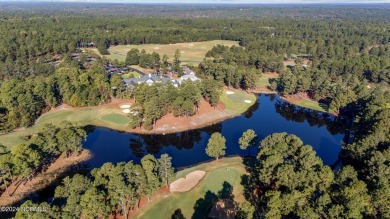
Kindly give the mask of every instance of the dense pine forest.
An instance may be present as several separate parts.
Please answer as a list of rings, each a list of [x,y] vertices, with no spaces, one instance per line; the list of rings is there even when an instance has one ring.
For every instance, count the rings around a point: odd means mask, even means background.
[[[214,57],[214,61],[207,60],[199,65],[199,72],[205,77],[211,76],[229,86],[241,87],[248,89],[254,88],[256,79],[263,72],[280,72],[280,79],[274,82],[272,87],[284,94],[290,94],[298,92],[307,92],[313,99],[325,101],[330,107],[338,110],[357,98],[360,93],[364,93],[368,83],[389,83],[389,40],[388,23],[371,21],[364,23],[348,20],[325,21],[321,20],[261,19],[257,20],[239,19],[136,18],[106,17],[57,14],[48,17],[34,16],[30,17],[4,16],[1,29],[8,30],[0,33],[0,77],[3,81],[0,94],[1,103],[0,108],[1,130],[8,131],[21,126],[29,126],[43,111],[55,107],[63,102],[73,106],[83,106],[100,104],[109,101],[109,81],[103,70],[104,60],[86,69],[81,60],[71,60],[70,53],[79,51],[79,47],[87,46],[93,43],[101,52],[113,45],[121,44],[170,43],[188,42],[218,39],[238,40],[243,47],[229,48],[215,48],[206,55]],[[302,58],[298,57],[294,68],[284,69],[282,61],[303,54],[310,59],[309,65],[302,66]],[[56,69],[51,62],[55,55],[61,55],[64,62]],[[76,77],[80,78],[78,83],[71,79]],[[67,80],[72,80],[72,87]]]
[[[196,107],[202,97],[215,107],[223,86],[251,91],[256,89],[256,83],[264,73],[277,73],[278,77],[270,82],[270,88],[283,96],[304,94],[337,113],[338,117],[343,119],[348,137],[339,156],[344,167],[334,170],[324,165],[319,157],[297,137],[283,133],[274,134],[253,144],[261,150],[251,161],[245,194],[247,201],[240,208],[239,218],[390,218],[390,49],[390,15],[388,6],[346,7],[317,6],[312,8],[286,7],[253,7],[223,6],[200,11],[204,6],[156,6],[146,9],[117,6],[76,4],[72,10],[67,3],[64,10],[58,11],[57,4],[48,4],[43,15],[33,6],[0,3],[0,28],[0,133],[8,133],[18,128],[31,126],[41,114],[64,103],[73,106],[94,106],[110,102],[112,97],[134,99],[138,113],[131,116],[130,126],[151,128],[156,121],[169,112],[177,116],[190,116],[196,113]],[[167,154],[157,158],[147,154],[138,165],[132,162],[115,164],[108,163],[84,176],[80,175],[65,178],[55,190],[54,201],[50,203],[24,202],[24,206],[42,206],[52,209],[48,212],[17,213],[15,218],[106,218],[114,212],[124,215],[136,208],[140,197],[152,197],[158,189],[171,181],[173,174],[171,159]],[[85,47],[96,47],[101,54],[108,53],[111,46],[133,44],[163,44],[204,41],[208,40],[230,40],[239,41],[240,46],[215,46],[207,53],[205,59],[193,69],[204,80],[198,83],[186,82],[178,89],[168,85],[138,86],[133,89],[124,88],[119,77],[109,77],[104,66],[112,61],[92,55],[95,62],[89,63],[81,50]],[[28,180],[61,154],[69,155],[80,151],[86,134],[84,129],[71,124],[66,124],[62,127],[49,126],[33,136],[26,136],[27,142],[9,149],[0,144],[0,159],[1,181],[5,191],[7,183],[16,180]],[[294,60],[294,65],[285,67],[283,61]],[[152,61],[160,64],[165,62],[158,57]],[[112,13],[119,8],[125,12],[118,14]],[[122,87],[114,92],[111,87]]]

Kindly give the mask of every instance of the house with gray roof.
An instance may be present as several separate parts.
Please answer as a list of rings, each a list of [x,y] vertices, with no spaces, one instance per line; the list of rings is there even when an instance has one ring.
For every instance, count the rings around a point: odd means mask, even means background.
[[[184,76],[185,75],[195,74],[193,70],[192,70],[187,66],[182,66]]]
[[[132,86],[138,84],[147,83],[145,84],[151,85],[155,83],[171,83],[176,87],[178,87],[179,83],[179,81],[177,80],[175,80],[165,75],[150,74],[146,74],[138,78],[133,78],[123,79],[124,83],[128,86]]]
[[[189,75],[184,75],[178,79],[179,83],[181,83],[183,81],[187,80],[191,80],[192,82],[199,81],[200,81],[200,77],[199,79],[196,75],[195,77],[195,74],[187,74]]]

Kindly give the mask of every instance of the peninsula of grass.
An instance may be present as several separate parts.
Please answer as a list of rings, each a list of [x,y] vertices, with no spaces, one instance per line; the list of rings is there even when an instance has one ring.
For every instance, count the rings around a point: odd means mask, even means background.
[[[8,147],[11,147],[24,142],[26,136],[32,135],[39,132],[45,125],[50,123],[57,126],[63,126],[67,121],[79,126],[85,126],[89,125],[100,126],[122,131],[141,133],[157,134],[161,133],[152,129],[151,133],[138,130],[138,132],[130,128],[128,124],[130,120],[125,113],[123,113],[119,106],[113,106],[111,103],[106,105],[90,107],[69,107],[46,113],[39,118],[34,125],[28,128],[18,130],[4,135],[0,135],[0,143]],[[204,121],[203,125],[210,124],[216,120],[227,119],[245,112],[256,100],[256,96],[240,90],[234,90],[234,94],[227,95],[225,90],[221,96],[221,100],[225,107],[224,112],[216,111],[213,115],[216,113],[221,115],[216,117],[207,117],[210,121]],[[184,127],[179,131],[184,131],[195,127],[189,126],[188,127]],[[163,131],[165,134],[170,132],[169,128]],[[121,100],[124,104],[128,104],[129,101]],[[243,102],[250,99],[251,103]],[[196,116],[202,116],[200,115],[195,115],[194,118],[196,121]],[[173,127],[175,121],[172,121]]]
[[[211,193],[217,196],[219,191],[221,191],[224,183],[230,184],[233,188],[233,195],[236,202],[241,203],[245,201],[243,193],[244,189],[241,183],[241,176],[247,173],[241,157],[222,158],[218,161],[212,161],[179,171],[176,175],[176,179],[184,177],[187,174],[196,170],[206,171],[205,177],[190,191],[182,193],[177,192],[162,196],[157,197],[144,207],[139,210],[133,217],[138,219],[149,218],[170,218],[176,209],[180,209],[185,218],[193,218],[194,213],[198,215],[201,214],[208,214],[205,212],[199,212],[204,209],[196,208],[197,201],[205,198],[206,193]]]
[[[128,125],[129,119],[126,114],[123,113],[120,108],[116,107],[108,106],[102,107],[89,107],[71,108],[67,108],[47,113],[42,116],[36,123],[36,124],[28,128],[19,130],[11,133],[0,136],[0,143],[8,147],[11,147],[24,142],[25,141],[24,137],[36,133],[47,124],[51,123],[54,125],[61,126],[65,124],[65,122],[70,122],[80,126],[84,126],[91,125],[107,127],[118,130],[125,131],[129,131],[129,127]]]
[[[334,113],[333,111],[331,112],[326,111],[318,102],[314,101],[307,100],[303,99],[302,99],[298,101],[294,101],[293,104],[298,106],[306,108],[311,109],[318,111],[330,113]]]
[[[257,95],[240,90],[227,90],[225,89],[220,98],[225,108],[204,112],[207,114],[197,114],[189,119],[193,121],[198,121],[200,117],[203,123],[198,123],[198,126],[192,126],[190,122],[186,122],[184,126],[179,127],[176,123],[181,117],[170,120],[165,120],[165,122],[157,122],[158,127],[150,131],[139,129],[133,130],[128,124],[130,120],[120,107],[110,104],[92,107],[80,107],[76,108],[68,107],[50,112],[46,113],[39,118],[34,125],[28,128],[23,128],[7,134],[0,135],[0,144],[10,147],[25,142],[25,136],[29,136],[39,132],[45,125],[50,123],[57,126],[63,126],[67,121],[79,126],[85,126],[89,125],[105,127],[121,131],[146,134],[162,134],[185,131],[191,129],[204,127],[217,121],[222,121],[244,113],[257,101]],[[323,112],[326,111],[316,102],[303,99],[290,101],[286,100],[293,104]],[[129,100],[120,100],[120,104],[128,104]]]
[[[205,58],[205,54],[214,46],[219,44],[227,46],[239,46],[238,41],[218,40],[212,40],[214,41],[195,42],[191,42],[171,44],[154,44],[132,45],[124,45],[112,46],[109,48],[110,54],[105,56],[107,58],[112,60],[125,61],[128,50],[129,52],[132,48],[136,48],[140,50],[144,49],[148,53],[157,52],[161,58],[164,54],[168,55],[170,63],[172,62],[174,57],[175,52],[178,48],[181,53],[180,59],[182,63],[187,65],[196,66]],[[100,54],[96,48],[87,48],[97,54]]]
[[[328,112],[317,102],[316,101],[304,99],[290,101],[288,97],[284,99],[292,104],[302,107],[318,111],[323,112],[334,114],[336,113],[333,111]],[[262,74],[262,76],[259,80],[257,84],[258,89],[254,92],[263,93],[276,93],[276,92],[269,89],[271,85],[270,80],[275,79],[277,79],[278,75],[276,74]]]
[[[123,113],[119,106],[113,106],[109,104],[108,105],[89,107],[76,107],[78,108],[69,107],[46,113],[39,118],[33,126],[0,136],[0,143],[8,147],[12,147],[25,141],[24,137],[35,134],[46,125],[50,123],[54,125],[61,126],[67,122],[70,122],[76,125],[83,126],[92,125],[106,127],[121,131],[133,132],[135,131],[128,126],[130,120],[125,113]],[[228,95],[225,93],[220,97],[225,106],[226,113],[231,116],[239,115],[247,110],[256,100],[255,95],[246,93],[247,92],[236,90],[234,94]],[[210,117],[210,121],[206,122],[212,123],[215,118]],[[245,103],[244,100],[251,100],[253,103]],[[150,134],[157,134],[152,131]],[[127,103],[124,99],[123,104]],[[225,119],[230,118],[229,116],[225,117]],[[164,131],[168,134],[169,130]],[[181,131],[185,131],[184,127]],[[221,117],[217,118],[221,120]]]
[[[237,115],[241,114],[245,112],[254,104],[257,99],[257,97],[253,94],[240,90],[224,90],[222,95],[221,95],[220,99],[223,103],[227,112],[232,115]],[[251,102],[249,103],[245,102],[245,100],[247,100]],[[229,91],[234,93],[228,94]]]

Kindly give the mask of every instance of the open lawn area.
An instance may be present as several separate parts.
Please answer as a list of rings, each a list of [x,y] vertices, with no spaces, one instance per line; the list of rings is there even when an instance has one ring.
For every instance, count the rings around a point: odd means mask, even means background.
[[[286,60],[288,61],[283,61],[284,66],[287,66],[285,67],[290,66],[295,66],[295,60]],[[304,65],[309,64],[307,63],[311,60],[307,59],[303,59],[303,63]]]
[[[247,91],[237,90],[224,90],[222,95],[221,95],[220,99],[223,103],[227,112],[233,115],[244,113],[249,107],[253,105],[256,100],[256,96],[253,94],[245,92]]]
[[[14,146],[25,141],[24,137],[34,134],[39,132],[41,128],[50,123],[59,126],[63,125],[66,122],[70,122],[76,125],[81,126],[92,125],[106,127],[117,130],[138,133],[145,133],[148,131],[141,129],[134,130],[129,127],[128,124],[130,120],[120,107],[122,105],[131,105],[129,100],[115,100],[116,102],[100,106],[90,107],[77,107],[75,108],[66,106],[63,108],[50,112],[46,113],[37,120],[36,124],[31,127],[3,135],[0,135],[0,143],[8,147]],[[253,94],[249,94],[244,91],[238,90],[234,90],[234,94],[228,95],[225,93],[221,96],[221,100],[224,104],[225,108],[220,111],[213,109],[210,111],[200,109],[200,113],[190,118],[195,121],[202,120],[203,123],[197,123],[199,127],[210,124],[216,120],[223,118],[229,118],[232,116],[238,115],[246,111],[256,100],[256,96]],[[177,121],[181,122],[183,118],[178,118],[170,117],[174,119],[163,120],[166,122],[159,122],[157,126],[149,133],[165,133],[181,131],[195,128],[192,123],[187,121],[178,129]],[[209,112],[214,116],[207,116]],[[251,101],[250,103],[246,103],[244,100]]]
[[[104,107],[94,107],[72,108],[66,108],[48,113],[43,115],[34,126],[21,130],[4,135],[0,136],[0,143],[6,146],[11,147],[20,143],[24,142],[23,136],[30,135],[38,132],[46,124],[50,123],[61,126],[65,122],[71,122],[77,125],[83,126],[88,125],[92,125],[108,127],[119,130],[125,131],[130,129],[127,124],[129,121],[127,114],[123,113],[119,107],[109,106]]]
[[[113,113],[111,114],[107,114],[101,117],[102,120],[117,124],[122,125],[128,124],[130,120],[126,115],[124,115],[117,113]]]
[[[302,99],[303,100],[293,101],[293,104],[299,106],[315,110],[323,112],[328,112],[323,108],[322,108],[318,102]]]
[[[132,218],[143,218],[147,219],[152,218],[170,218],[176,209],[180,209],[185,217],[186,218],[199,218],[195,216],[206,216],[208,212],[204,212],[207,207],[211,205],[210,200],[210,196],[215,198],[222,189],[224,184],[227,185],[226,182],[233,187],[233,194],[235,201],[241,203],[245,200],[243,194],[244,187],[241,184],[241,176],[247,173],[241,157],[232,157],[230,158],[222,158],[219,162],[213,161],[180,171],[176,175],[176,179],[183,177],[189,173],[198,170],[205,171],[206,173],[205,177],[190,191],[181,193],[176,192],[163,196],[157,197],[150,203],[146,206],[140,209]],[[204,200],[207,192],[208,194],[208,199]],[[199,205],[196,207],[196,202]]]
[[[271,84],[270,85],[270,80],[279,78],[278,77],[278,74],[262,74],[258,82],[257,83],[257,87],[259,91],[272,91],[269,88]]]
[[[122,78],[127,78],[125,79],[129,78],[133,78],[131,77],[137,78],[141,76],[143,76],[139,73],[134,71],[131,71],[127,73],[121,75]]]
[[[113,60],[116,59],[119,61],[125,61],[126,55],[128,51],[133,48],[136,48],[140,50],[144,49],[148,53],[156,52],[160,54],[161,58],[164,54],[168,55],[170,61],[172,62],[176,50],[179,49],[181,53],[180,61],[184,64],[195,66],[199,64],[204,58],[206,53],[214,46],[218,44],[229,46],[235,45],[238,46],[238,41],[218,40],[214,40],[212,41],[196,42],[192,42],[172,44],[155,44],[133,45],[123,45],[113,46],[109,47],[110,55],[105,56],[108,58]],[[95,53],[99,54],[96,48],[89,48],[87,49],[95,52]]]

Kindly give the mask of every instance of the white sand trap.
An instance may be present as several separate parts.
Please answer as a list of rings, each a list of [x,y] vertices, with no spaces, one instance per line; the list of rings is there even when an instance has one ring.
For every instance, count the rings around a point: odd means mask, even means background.
[[[190,47],[194,46],[194,44],[189,44]]]
[[[198,183],[204,176],[206,173],[203,171],[194,171],[186,175],[186,178],[181,178],[177,180],[170,184],[170,192],[185,192],[190,190],[195,187]]]
[[[154,47],[154,49],[158,50],[159,49],[161,48],[159,47]]]
[[[181,55],[182,54],[186,53],[184,51],[180,51]]]
[[[130,109],[125,109],[121,111],[124,113],[129,114],[131,112]]]
[[[232,91],[226,91],[227,96],[228,95],[231,95],[235,93]]]
[[[252,101],[250,100],[244,100],[245,103],[252,103]]]
[[[122,109],[126,109],[130,108],[130,105],[126,105],[128,104],[124,105],[121,105],[120,108]]]

